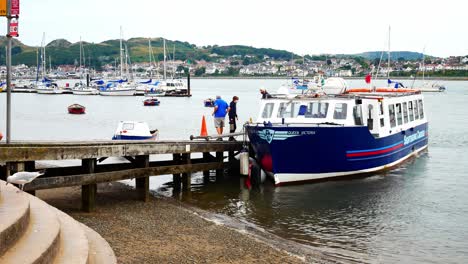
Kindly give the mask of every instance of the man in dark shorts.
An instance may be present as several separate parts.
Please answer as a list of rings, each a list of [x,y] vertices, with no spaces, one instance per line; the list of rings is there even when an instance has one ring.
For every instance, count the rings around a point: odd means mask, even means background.
[[[227,102],[222,99],[221,100],[221,96],[216,96],[216,99],[214,103],[214,109],[213,113],[214,119],[214,124],[217,131],[218,135],[222,135],[224,126],[225,124],[225,117],[226,115],[229,111],[229,107],[227,103]],[[222,138],[218,138],[218,140],[222,140]]]
[[[230,133],[234,133],[237,127],[236,126],[236,121],[238,118],[237,114],[237,110],[236,106],[239,99],[239,97],[235,96],[233,96],[233,98],[229,106],[229,113],[228,113],[230,128]],[[229,140],[232,141],[234,140],[234,137],[230,137]]]

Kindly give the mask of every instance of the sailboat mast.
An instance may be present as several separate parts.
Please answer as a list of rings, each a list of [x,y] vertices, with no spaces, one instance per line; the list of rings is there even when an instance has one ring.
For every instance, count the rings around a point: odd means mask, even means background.
[[[391,32],[391,28],[389,25],[388,40],[388,62],[387,77],[389,80],[390,76],[390,68],[391,70],[390,62],[391,58],[390,45],[390,38]]]
[[[164,61],[163,65],[164,69],[164,79],[165,81],[167,77],[166,72],[166,44],[165,39],[163,39],[163,43],[164,57]]]
[[[148,46],[149,60],[150,74],[150,78],[152,78],[152,63],[151,48],[151,40],[149,37],[148,42]]]
[[[425,76],[425,46],[423,50],[422,65],[422,79],[424,82]]]
[[[79,44],[80,52],[79,64],[80,76],[81,74],[81,70],[82,66],[81,61],[82,63],[82,44],[81,35],[80,38],[80,46]]]
[[[122,27],[120,27],[120,78],[124,79],[123,78],[124,69],[123,66],[124,68],[123,61],[123,54],[122,37],[123,39]]]
[[[44,78],[46,74],[46,57],[45,40],[45,31],[43,34],[42,47],[43,51],[42,58],[42,77]]]

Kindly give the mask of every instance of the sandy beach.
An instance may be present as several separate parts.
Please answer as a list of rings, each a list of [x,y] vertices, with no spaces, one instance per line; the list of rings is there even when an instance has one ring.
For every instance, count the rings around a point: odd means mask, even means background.
[[[81,187],[74,187],[37,191],[36,195],[40,198],[70,215],[76,219],[92,228],[104,237],[109,243],[115,252],[119,263],[304,263],[304,258],[296,256],[283,250],[277,249],[254,236],[233,229],[207,220],[199,214],[173,199],[151,196],[149,202],[145,203],[137,200],[136,193],[129,187],[121,183],[99,184],[96,205],[96,211],[92,213],[85,213],[80,211],[81,196]]]

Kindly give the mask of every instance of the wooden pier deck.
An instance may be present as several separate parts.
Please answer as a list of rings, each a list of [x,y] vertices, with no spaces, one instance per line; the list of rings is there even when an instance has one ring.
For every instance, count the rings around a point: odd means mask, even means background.
[[[46,174],[36,179],[30,184],[25,185],[25,190],[34,193],[35,190],[56,188],[72,186],[82,186],[82,208],[86,211],[93,211],[97,187],[96,183],[109,182],[134,178],[137,192],[143,201],[149,200],[149,177],[153,176],[173,174],[174,191],[190,190],[191,172],[204,171],[204,175],[209,175],[209,170],[216,170],[218,175],[222,173],[226,163],[224,161],[227,156],[229,163],[234,161],[234,154],[243,148],[242,142],[234,141],[186,141],[116,141],[64,142],[14,142],[10,144],[0,143],[0,178],[6,179],[7,176],[19,171],[36,171],[36,161],[47,160],[81,160],[81,166],[55,167],[46,169]],[[171,154],[173,159],[167,160],[150,161],[150,155],[158,155],[161,154]],[[101,163],[109,157],[124,157],[126,162],[115,163],[111,164]],[[199,158],[192,157],[194,153],[202,153]]]

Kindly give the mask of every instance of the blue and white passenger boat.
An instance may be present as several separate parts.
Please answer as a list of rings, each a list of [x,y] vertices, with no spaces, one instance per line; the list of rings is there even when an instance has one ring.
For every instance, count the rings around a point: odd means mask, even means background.
[[[259,116],[256,123],[246,124],[246,129],[260,166],[273,178],[276,186],[291,183],[369,173],[387,169],[399,164],[410,157],[427,148],[428,140],[428,124],[424,109],[423,97],[420,91],[407,89],[401,90],[390,88],[381,91],[364,88],[360,89],[350,89],[345,87],[339,94],[327,95],[321,90],[294,96],[282,94],[274,95],[270,98],[261,100]]]
[[[128,121],[120,121],[112,139],[113,140],[156,140],[158,136],[158,129],[151,130],[146,122]]]

